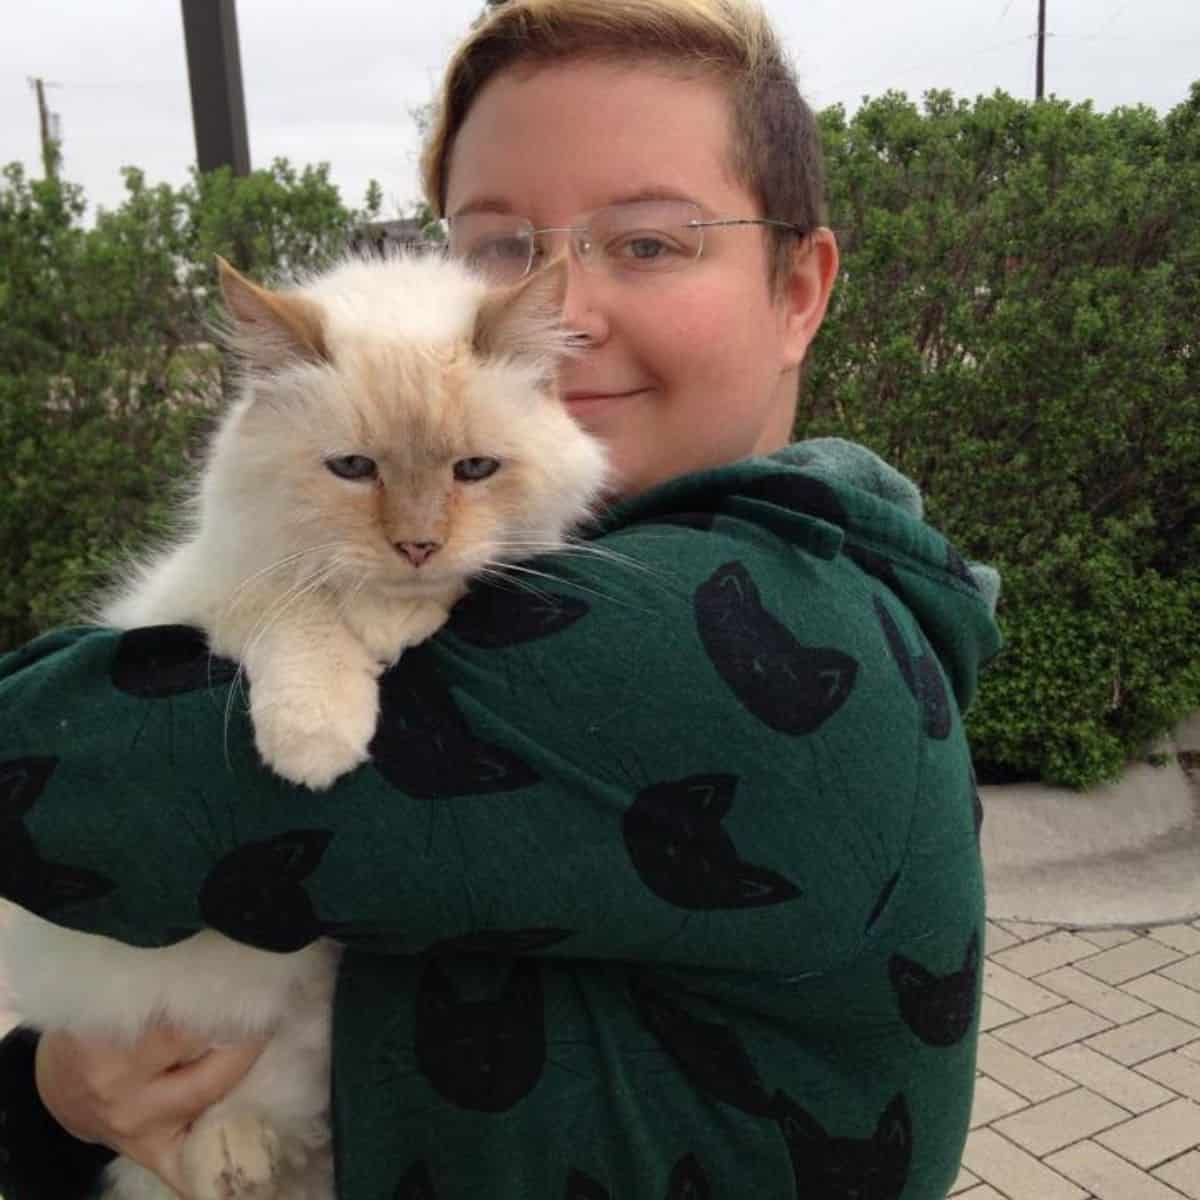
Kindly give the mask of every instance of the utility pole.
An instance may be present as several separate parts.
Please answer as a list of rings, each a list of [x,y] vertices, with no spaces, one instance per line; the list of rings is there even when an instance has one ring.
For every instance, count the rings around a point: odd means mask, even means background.
[[[198,164],[199,171],[206,172],[228,164],[238,176],[249,175],[250,164],[237,28],[235,0],[181,0]]]
[[[38,108],[41,151],[45,178],[49,180],[57,178],[57,170],[60,153],[58,142],[57,131],[54,127],[57,123],[56,115],[49,112],[45,96],[46,83],[42,77],[34,77],[29,80],[36,93]]]
[[[1036,78],[1036,100],[1042,100],[1044,96],[1045,72],[1046,9],[1046,0],[1039,0],[1039,15]]]

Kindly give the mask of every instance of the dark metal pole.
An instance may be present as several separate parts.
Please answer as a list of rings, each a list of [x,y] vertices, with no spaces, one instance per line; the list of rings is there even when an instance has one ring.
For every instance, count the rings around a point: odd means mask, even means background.
[[[40,76],[33,80],[36,93],[39,113],[40,139],[45,179],[56,179],[57,172],[58,148],[51,133],[49,115],[45,97],[45,83]]]
[[[247,130],[237,30],[235,0],[181,0],[182,7],[198,165],[201,173],[229,164],[236,175],[247,175],[250,170]]]
[[[1037,56],[1036,85],[1036,99],[1041,100],[1044,96],[1045,72],[1046,9],[1046,0],[1039,0],[1039,18]]]

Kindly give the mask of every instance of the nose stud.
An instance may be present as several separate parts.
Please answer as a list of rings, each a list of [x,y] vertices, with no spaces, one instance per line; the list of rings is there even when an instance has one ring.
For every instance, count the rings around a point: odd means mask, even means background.
[[[441,547],[441,543],[436,541],[408,542],[402,541],[394,543],[395,548],[415,566],[419,567],[433,555]]]

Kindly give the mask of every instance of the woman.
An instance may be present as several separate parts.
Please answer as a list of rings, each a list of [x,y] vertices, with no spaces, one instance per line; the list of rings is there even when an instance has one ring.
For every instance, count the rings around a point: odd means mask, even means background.
[[[823,317],[837,268],[836,241],[825,226],[816,129],[763,16],[736,0],[510,0],[473,31],[451,63],[424,167],[429,202],[449,220],[452,248],[517,276],[563,245],[570,247],[565,319],[586,347],[562,375],[564,403],[610,446],[623,498],[596,539],[650,570],[574,560],[557,591],[587,616],[551,637],[502,651],[452,625],[395,672],[407,687],[432,686],[470,716],[471,731],[529,765],[534,779],[507,792],[436,807],[394,805],[369,834],[375,845],[412,846],[405,813],[446,850],[435,866],[409,858],[395,877],[308,885],[312,905],[391,927],[390,955],[347,952],[336,1005],[334,1102],[341,1196],[539,1197],[790,1196],[943,1198],[955,1175],[966,1132],[973,1080],[984,909],[973,784],[960,713],[998,639],[979,580],[921,517],[916,489],[868,453],[844,443],[789,444],[802,361]],[[114,1146],[173,1181],[185,1125],[241,1077],[258,1048],[209,1049],[182,1033],[157,1029],[130,1053],[60,1037],[9,1039],[0,1081],[10,1116],[0,1128],[0,1188],[9,1200],[81,1196],[103,1157],[65,1135]],[[23,703],[30,672],[57,671],[56,687],[84,690],[98,669],[73,641],[24,668],[10,662],[5,703]],[[188,868],[163,868],[155,900],[187,922]],[[70,751],[33,736],[4,744],[0,758]],[[66,834],[37,845],[46,859],[82,860]],[[152,943],[174,927],[166,916],[124,934]],[[367,768],[340,786],[357,799],[378,785]],[[77,906],[55,919],[113,933]],[[220,746],[219,718],[192,731],[204,745]],[[120,879],[122,845],[111,844],[103,860]],[[472,617],[502,629],[512,614]],[[69,1192],[55,1170],[75,1163]]]

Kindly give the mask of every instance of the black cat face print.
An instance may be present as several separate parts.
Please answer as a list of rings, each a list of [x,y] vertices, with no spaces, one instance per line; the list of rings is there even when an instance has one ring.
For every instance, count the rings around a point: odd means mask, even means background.
[[[542,1075],[546,1060],[546,1039],[542,982],[538,963],[518,959],[500,992],[485,999],[461,999],[453,980],[437,959],[430,959],[422,974],[416,1002],[415,1047],[417,1067],[440,1096],[460,1108],[497,1114],[513,1107],[533,1089]]]
[[[568,1174],[563,1200],[612,1200],[609,1191],[594,1179],[585,1173],[577,1169],[572,1169]]]
[[[898,595],[903,595],[901,581],[891,561],[862,547],[847,543],[844,551],[847,557],[856,563],[862,570],[885,584]]]
[[[420,1161],[412,1166],[402,1177],[392,1195],[392,1200],[437,1200],[437,1194],[434,1188],[428,1165],[425,1161]]]
[[[775,1116],[791,1157],[797,1195],[805,1200],[899,1200],[908,1178],[912,1153],[912,1129],[907,1105],[902,1095],[897,1095],[883,1112],[872,1137],[862,1138],[829,1135],[813,1117],[783,1093],[776,1093]]]
[[[199,629],[186,626],[152,626],[129,630],[121,635],[111,669],[112,682],[118,690],[142,699],[161,699],[227,684],[237,676],[237,664],[227,659],[212,657],[204,635]]]
[[[745,482],[739,489],[739,495],[768,501],[783,508],[820,518],[839,528],[844,528],[848,522],[846,510],[831,487],[815,477],[790,471],[772,475],[760,476]]]
[[[974,1017],[979,981],[979,936],[976,931],[968,944],[961,969],[945,976],[937,976],[918,963],[901,955],[893,955],[889,962],[889,977],[905,1023],[921,1041],[931,1046],[946,1047],[955,1045],[967,1035]]]
[[[675,1164],[669,1180],[666,1200],[711,1200],[712,1195],[711,1183],[698,1158],[693,1154],[687,1154]]]
[[[631,861],[645,885],[666,902],[688,910],[711,910],[759,907],[785,902],[800,895],[799,889],[785,877],[769,869],[743,861],[722,824],[731,807],[738,780],[729,774],[705,774],[654,784],[640,791],[622,819],[622,833]]]
[[[979,591],[979,584],[971,572],[968,565],[953,545],[947,543],[947,567],[952,574],[975,591]]]
[[[875,596],[874,606],[890,652],[907,687],[921,707],[926,735],[938,741],[949,737],[953,727],[953,720],[949,698],[939,665],[933,653],[927,650],[918,656],[911,652],[901,630],[883,602]]]
[[[97,872],[44,860],[22,820],[35,805],[57,767],[56,758],[29,756],[0,763],[0,876],[4,879],[4,894],[19,906],[41,916],[48,916],[72,905],[102,898],[116,890],[115,883]]]
[[[702,1019],[689,1012],[675,997],[656,987],[643,975],[634,975],[630,982],[632,998],[641,1021],[674,1060],[694,1087],[706,1095],[752,1115],[767,1116],[773,1113],[773,1101],[766,1091],[756,1068],[739,1037],[729,1025]]]
[[[777,732],[795,735],[812,733],[841,708],[854,688],[858,665],[852,657],[830,648],[804,646],[763,606],[758,589],[745,566],[735,560],[719,568],[694,594],[694,614],[703,649],[724,683],[751,714]]]
[[[712,1194],[711,1182],[695,1154],[687,1154],[676,1162],[669,1178],[664,1200],[711,1200]],[[608,1190],[581,1171],[572,1170],[568,1177],[564,1200],[615,1200]]]
[[[283,953],[301,950],[321,935],[321,927],[311,900],[302,883],[316,870],[334,834],[326,830],[300,829],[263,841],[247,843],[223,857],[211,870],[199,892],[199,908],[206,924],[229,937],[263,949]]]
[[[439,799],[504,792],[522,788],[540,780],[536,771],[513,752],[475,736],[442,678],[428,646],[419,645],[405,652],[399,664],[384,673],[380,681],[380,718],[370,749],[375,768],[394,786],[419,799]]]
[[[445,628],[459,638],[480,649],[496,649],[544,639],[569,628],[589,612],[588,604],[575,596],[541,590],[535,591],[478,583],[468,595],[455,606]]]
[[[57,758],[45,756],[27,756],[0,763],[0,823],[17,822],[27,815],[43,792],[58,764]]]

